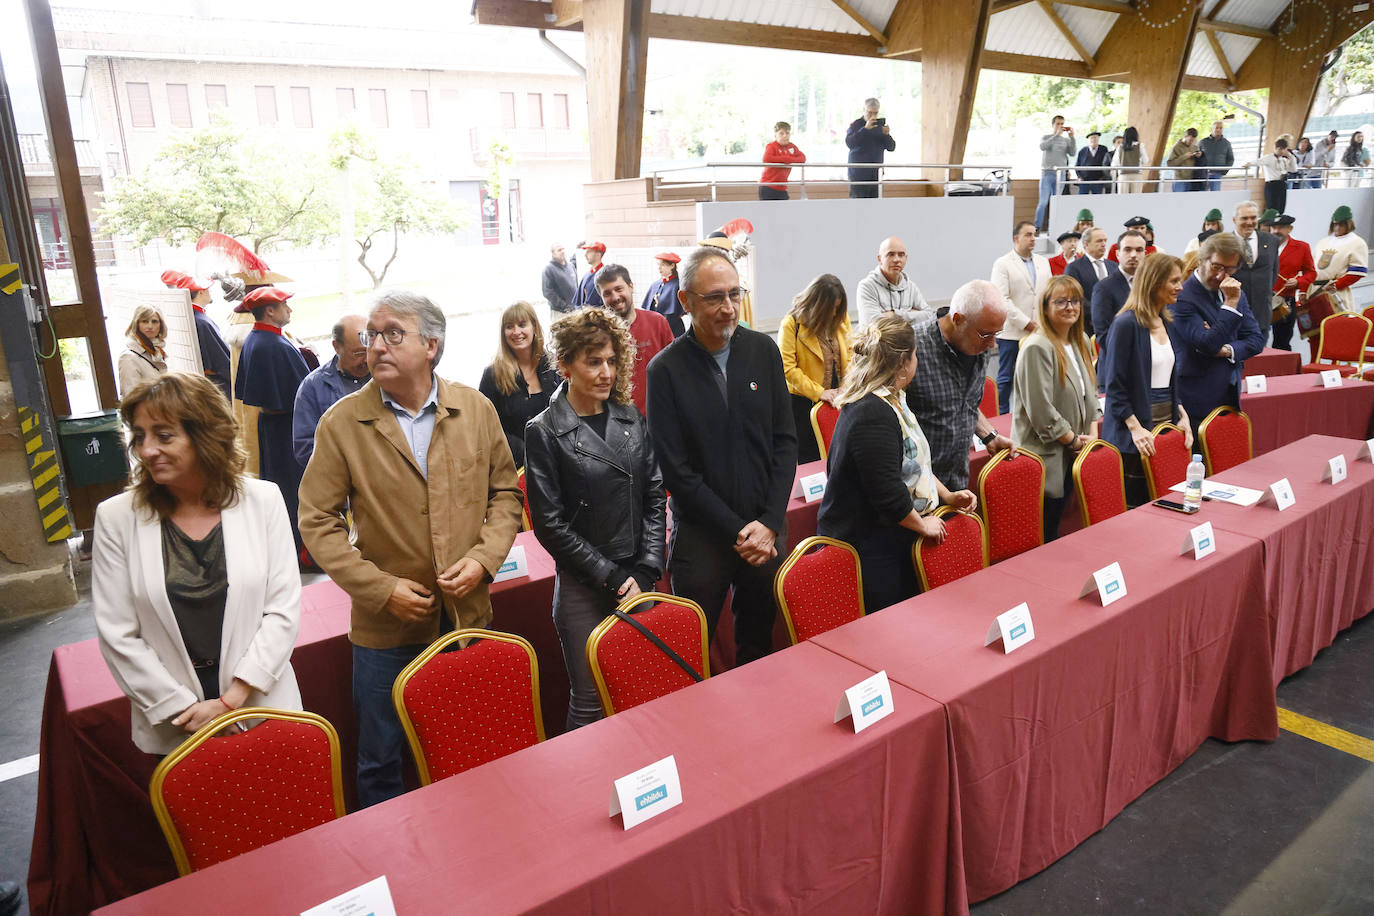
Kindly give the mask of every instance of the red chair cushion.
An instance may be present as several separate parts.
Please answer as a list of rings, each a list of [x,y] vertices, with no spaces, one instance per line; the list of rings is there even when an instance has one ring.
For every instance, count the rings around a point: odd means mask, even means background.
[[[596,656],[614,711],[623,711],[695,683],[686,672],[632,626],[617,619],[597,643]],[[668,645],[700,674],[704,647],[700,618],[692,608],[674,603],[662,602],[651,608],[633,611],[633,616]]]
[[[983,395],[979,409],[983,416],[990,419],[999,416],[996,383],[990,378],[985,378]]]
[[[994,563],[1041,545],[1043,541],[1042,519],[1043,465],[1031,455],[1019,454],[1015,458],[1002,460],[991,466],[980,484],[980,501],[988,528],[990,561]]]
[[[822,545],[795,560],[787,570],[782,583],[783,596],[796,633],[797,641],[803,641],[860,617],[861,598],[857,565],[854,556],[842,548],[831,545]]]
[[[978,519],[963,513],[953,513],[943,518],[946,533],[944,541],[938,544],[927,538],[918,538],[917,547],[920,557],[920,566],[924,571],[928,589],[933,589],[984,568],[983,529]]]
[[[431,781],[442,779],[538,743],[539,734],[534,715],[532,661],[523,646],[485,638],[471,644],[465,649],[441,652],[410,677],[403,691],[404,703],[424,754]]]
[[[1187,467],[1191,460],[1191,454],[1184,444],[1184,437],[1181,433],[1170,431],[1155,437],[1155,455],[1148,460],[1146,478],[1153,481],[1152,498],[1160,498],[1174,485],[1182,482],[1186,479]]]
[[[815,416],[816,422],[819,427],[824,451],[828,452],[833,439],[834,431],[839,419],[839,411],[825,402],[821,402]]]
[[[1350,377],[1356,374],[1357,367],[1352,365],[1340,364],[1324,362],[1314,363],[1303,364],[1300,368],[1301,374],[1316,374],[1333,369],[1338,371],[1342,377]]]
[[[1078,485],[1080,503],[1086,513],[1087,524],[1091,525],[1127,511],[1124,486],[1122,461],[1118,453],[1109,448],[1099,446],[1092,449],[1079,466]]]
[[[1250,425],[1245,417],[1237,413],[1225,413],[1214,416],[1206,425],[1202,434],[1205,440],[1206,451],[1210,464],[1210,473],[1214,475],[1251,459]]]
[[[164,801],[186,851],[191,869],[198,870],[335,819],[330,743],[327,733],[314,724],[269,719],[244,733],[209,739],[169,770],[162,785]]]

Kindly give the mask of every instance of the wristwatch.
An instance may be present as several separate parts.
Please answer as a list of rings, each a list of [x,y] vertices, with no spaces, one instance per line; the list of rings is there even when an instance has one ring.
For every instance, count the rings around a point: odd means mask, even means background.
[[[985,447],[989,447],[991,442],[997,438],[997,433],[995,430],[988,433],[986,436],[980,437],[980,440]]]

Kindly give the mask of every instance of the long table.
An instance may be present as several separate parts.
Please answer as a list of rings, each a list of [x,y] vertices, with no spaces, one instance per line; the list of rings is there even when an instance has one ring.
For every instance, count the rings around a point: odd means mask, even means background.
[[[1260,353],[1244,361],[1244,375],[1282,376],[1299,374],[1301,366],[1301,356],[1298,352],[1269,347],[1265,347]]]
[[[945,705],[950,717],[970,900],[982,900],[1045,868],[1109,822],[1122,808],[1186,759],[1204,739],[1273,739],[1278,732],[1264,607],[1261,544],[1257,540],[1228,536],[1215,555],[1200,562],[1176,554],[1189,520],[1129,512],[815,638],[816,643]],[[1023,602],[1028,603],[1036,638],[1010,654],[982,643],[995,616]],[[1085,578],[1113,561],[1120,562],[1129,594],[1104,609],[1095,597],[1077,598]]]
[[[1251,418],[1253,453],[1257,456],[1313,434],[1328,435],[1353,439],[1364,439],[1374,435],[1374,383],[1345,378],[1339,388],[1321,389],[1319,376],[1309,374],[1269,377],[1266,392],[1240,395],[1240,407]],[[1199,424],[1203,418],[1194,418]]]
[[[34,914],[86,911],[172,879],[177,873],[151,809],[148,787],[157,759],[138,750],[130,740],[130,705],[108,671],[94,639],[56,648],[50,667],[41,733],[38,797],[28,883],[30,906]],[[305,708],[325,716],[341,734],[345,790],[350,809],[355,801],[356,720],[351,697],[352,657],[348,639],[349,597],[330,580],[302,589],[302,622],[292,660]],[[495,628],[521,635],[533,643],[540,667],[541,704],[547,735],[562,733],[568,700],[568,676],[551,614],[555,565],[530,531],[517,535],[516,544],[524,547],[531,575],[491,586]],[[794,496],[786,512],[792,544],[814,532],[819,505]],[[712,653],[713,670],[722,670],[734,661],[728,613]],[[787,645],[786,626],[779,619],[774,645]]]
[[[805,643],[658,700],[112,905],[105,914],[297,913],[384,873],[398,913],[765,913],[792,912],[960,914],[967,911],[946,717],[938,703],[894,685],[894,713],[860,733],[831,719],[839,695],[870,672],[815,645]],[[676,759],[684,799],[682,805],[627,831],[606,810],[613,780],[670,754]]]
[[[1371,535],[1371,522],[1374,518],[1374,464],[1354,459],[1362,443],[1348,439],[1313,435],[1280,448],[1213,477],[1214,481],[1261,490],[1283,477],[1288,479],[1295,495],[1296,505],[1281,512],[1269,506],[1241,507],[1217,501],[1205,502],[1191,523],[1211,522],[1217,532],[1262,540],[1265,553],[1264,583],[1266,608],[1273,647],[1273,683],[1309,665],[1320,650],[1332,644],[1337,634],[1374,608],[1374,539]],[[1346,458],[1349,478],[1339,485],[1320,481],[1329,459],[1339,454]],[[1176,513],[1150,505],[1139,511],[1179,517]]]

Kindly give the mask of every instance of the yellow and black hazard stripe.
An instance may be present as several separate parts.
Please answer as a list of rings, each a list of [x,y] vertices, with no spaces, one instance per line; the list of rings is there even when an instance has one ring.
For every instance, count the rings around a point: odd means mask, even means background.
[[[6,294],[15,294],[20,290],[22,283],[19,272],[19,264],[0,264],[0,290]]]
[[[32,486],[35,492],[46,540],[51,543],[58,543],[72,536],[72,522],[65,502],[62,497],[60,469],[55,449],[45,448],[41,423],[33,410],[20,406],[18,410],[20,429],[24,439]]]

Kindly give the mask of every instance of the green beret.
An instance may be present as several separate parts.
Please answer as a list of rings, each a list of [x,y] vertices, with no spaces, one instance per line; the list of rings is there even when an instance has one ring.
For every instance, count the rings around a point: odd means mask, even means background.
[[[1220,222],[1224,219],[1221,212],[1218,208],[1213,208],[1207,212],[1207,213],[1204,217],[1204,222],[1214,221],[1216,222]]]
[[[1094,218],[1092,212],[1088,209],[1084,208],[1079,211],[1076,218],[1076,221],[1092,221]]]
[[[1278,211],[1272,208],[1266,208],[1261,214],[1258,221],[1262,224],[1272,224],[1273,222],[1279,215]]]
[[[1333,212],[1330,222],[1345,222],[1353,219],[1353,214],[1350,208],[1345,205],[1341,205]]]

